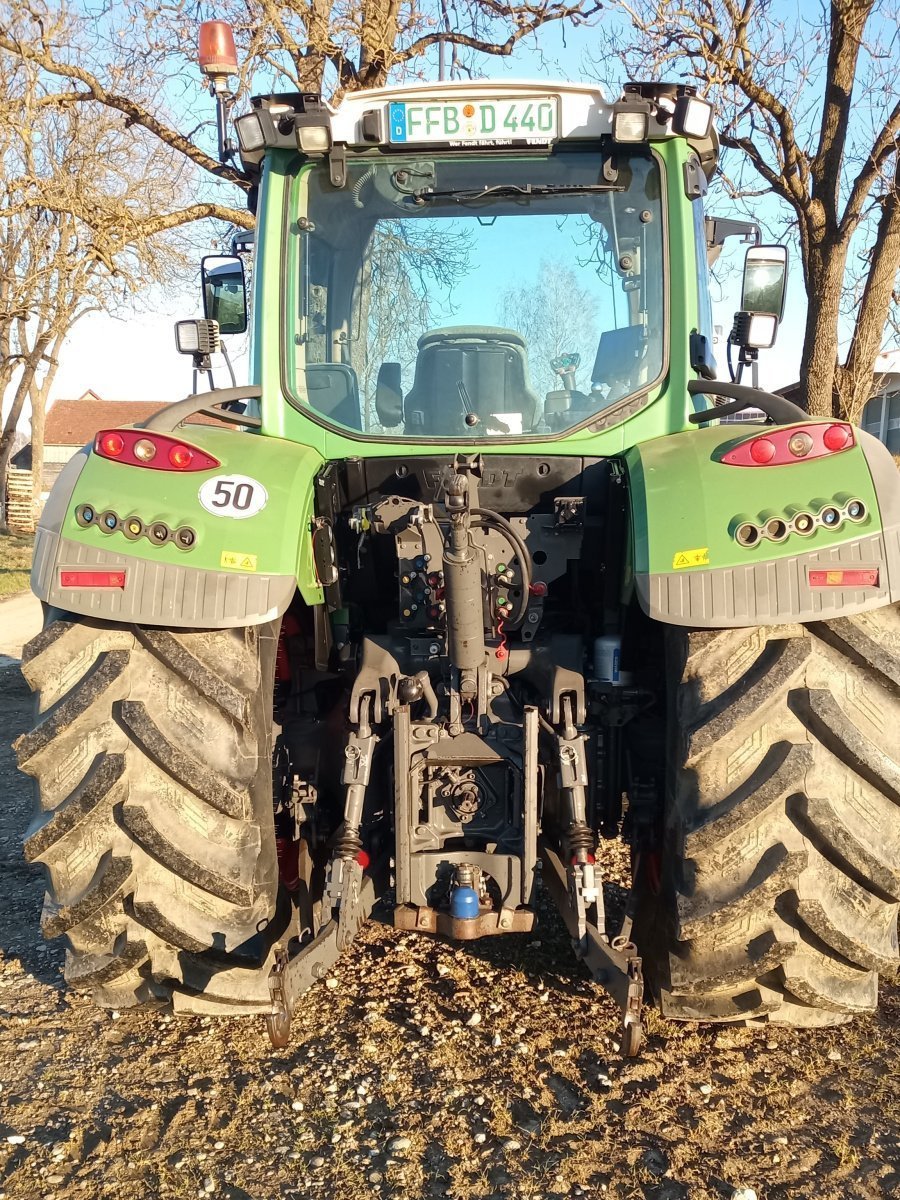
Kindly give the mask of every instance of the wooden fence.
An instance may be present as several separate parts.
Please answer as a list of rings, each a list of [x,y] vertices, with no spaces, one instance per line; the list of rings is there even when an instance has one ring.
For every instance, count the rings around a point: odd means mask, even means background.
[[[19,531],[29,533],[34,531],[36,522],[35,509],[32,496],[32,471],[9,468],[6,492],[6,517],[8,526]]]

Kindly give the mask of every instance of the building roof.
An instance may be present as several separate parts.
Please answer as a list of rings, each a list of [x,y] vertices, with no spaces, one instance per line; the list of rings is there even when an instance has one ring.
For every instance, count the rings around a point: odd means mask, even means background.
[[[892,396],[900,392],[900,371],[878,371],[874,378],[874,390],[871,397],[873,399],[882,396]],[[775,394],[783,396],[790,400],[795,401],[800,391],[801,386],[800,382],[795,382],[776,389]],[[882,355],[879,361],[884,362],[888,356]]]
[[[57,400],[47,412],[44,436],[44,445],[63,445],[80,447],[91,441],[100,429],[132,424],[146,420],[167,405],[159,402],[105,401],[89,391],[77,400]]]

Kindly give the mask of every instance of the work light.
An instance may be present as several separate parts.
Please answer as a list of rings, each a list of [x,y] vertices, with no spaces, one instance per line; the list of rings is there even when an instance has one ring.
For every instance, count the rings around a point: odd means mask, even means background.
[[[627,95],[613,106],[612,131],[614,141],[622,143],[639,143],[647,140],[651,113],[651,108],[648,102]]]
[[[265,135],[259,115],[255,112],[251,112],[241,117],[236,119],[234,123],[242,152],[250,152],[261,149],[266,145]]]
[[[299,149],[305,154],[327,153],[331,146],[331,131],[327,125],[304,125],[297,122],[296,129],[296,138]]]
[[[179,321],[175,323],[175,335],[177,351],[183,354],[204,355],[218,352],[221,344],[218,322],[214,320],[198,319]]]
[[[702,139],[708,136],[713,115],[713,106],[706,101],[692,95],[684,94],[676,101],[673,117],[673,131],[690,138]]]

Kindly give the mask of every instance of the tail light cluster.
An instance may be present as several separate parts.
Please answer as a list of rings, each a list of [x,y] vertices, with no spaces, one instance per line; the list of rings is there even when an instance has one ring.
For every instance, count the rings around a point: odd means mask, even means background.
[[[846,521],[859,524],[867,518],[868,510],[864,502],[857,498],[850,498],[838,503],[825,505],[816,512],[800,511],[790,515],[774,515],[761,522],[738,520],[733,523],[733,536],[741,547],[750,548],[765,540],[778,543],[786,540],[789,535],[794,534],[805,537],[812,535],[818,528],[837,529]]]
[[[721,462],[728,465],[747,467],[785,465],[838,453],[851,448],[856,444],[852,426],[841,421],[830,424],[820,423],[784,428],[774,428],[744,441],[733,447],[722,456]]]
[[[203,471],[220,466],[220,462],[206,452],[179,440],[164,435],[132,429],[115,429],[98,432],[95,439],[94,450],[101,457],[129,465],[174,472]]]

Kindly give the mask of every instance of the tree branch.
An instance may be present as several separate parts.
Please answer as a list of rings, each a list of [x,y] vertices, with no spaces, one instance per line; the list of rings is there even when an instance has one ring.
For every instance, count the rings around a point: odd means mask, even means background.
[[[120,111],[127,119],[127,123],[143,127],[162,141],[211,174],[235,184],[248,191],[250,184],[235,170],[222,164],[201,150],[188,139],[163,123],[145,108],[132,99],[110,91],[92,74],[80,66],[57,61],[46,48],[39,50],[24,43],[10,34],[0,24],[0,49],[38,66],[49,74],[80,83],[86,88],[90,98],[108,108]],[[88,99],[83,93],[64,93],[69,98]]]

